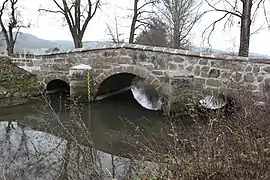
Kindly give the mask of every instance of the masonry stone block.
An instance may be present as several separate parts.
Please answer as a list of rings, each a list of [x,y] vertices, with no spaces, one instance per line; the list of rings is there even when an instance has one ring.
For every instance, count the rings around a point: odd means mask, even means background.
[[[256,65],[254,66],[253,67],[253,73],[259,73],[260,69],[261,68],[257,65]]]
[[[258,76],[257,78],[257,82],[262,82],[264,80],[264,76]]]
[[[206,78],[208,78],[208,72],[201,71],[200,76]]]
[[[203,78],[196,77],[195,79],[194,77],[194,84],[196,88],[200,88],[200,89],[204,87],[205,85],[206,80]]]
[[[175,57],[174,55],[173,61],[177,63],[182,63],[186,60],[182,57]]]
[[[155,75],[160,76],[164,75],[163,71],[157,70],[152,70],[154,71],[150,71]]]
[[[225,72],[227,71],[223,72],[222,72],[220,76],[222,79],[230,79],[231,75],[232,75],[231,72]]]
[[[207,65],[208,64],[208,60],[206,59],[200,59],[199,62],[200,65]]]
[[[192,71],[194,67],[193,65],[190,65],[188,66],[184,69],[190,72],[192,72]]]
[[[245,72],[251,72],[253,68],[252,67],[251,65],[247,65],[246,69],[245,67]]]
[[[142,52],[143,53],[139,53],[138,57],[140,61],[146,61],[147,58],[146,53]]]
[[[122,55],[127,56],[128,54],[126,49],[120,49],[119,55]]]
[[[171,61],[168,65],[169,70],[176,70],[178,67],[178,65],[172,62]]]
[[[201,69],[201,71],[208,72],[209,72],[210,68],[209,66],[202,66]]]
[[[222,85],[222,81],[217,79],[207,79],[206,81],[206,85],[209,86],[216,87],[220,87]]]
[[[244,75],[244,81],[248,83],[250,83],[254,82],[255,79],[253,73],[248,73]]]
[[[209,76],[207,77],[214,78],[218,78],[220,75],[220,70],[218,69],[210,69],[209,73],[208,74]]]
[[[194,70],[194,74],[195,76],[199,76],[201,71],[201,70],[200,66],[196,66]]]
[[[238,82],[242,80],[243,74],[239,72],[235,72],[235,74],[234,72],[232,76],[234,81]]]
[[[270,93],[270,78],[268,78],[264,80],[264,89],[266,93]]]

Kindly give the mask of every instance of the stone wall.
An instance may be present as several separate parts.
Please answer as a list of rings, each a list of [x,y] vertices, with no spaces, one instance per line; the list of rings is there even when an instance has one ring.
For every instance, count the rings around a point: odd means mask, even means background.
[[[21,103],[21,98],[25,98],[38,94],[38,90],[39,84],[37,80],[36,75],[34,75],[18,67],[14,64],[12,63],[10,58],[5,56],[0,56],[0,101],[1,106],[5,105],[6,103],[7,105],[11,102],[16,104]]]
[[[93,67],[94,85],[96,90],[99,87],[100,83],[112,75],[117,73],[128,72],[145,78],[148,83],[155,85],[157,89],[168,94],[179,93],[178,89],[192,82],[194,86],[188,86],[191,90],[200,89],[205,89],[207,94],[228,89],[235,89],[239,85],[247,87],[255,94],[259,96],[264,92],[268,92],[270,87],[270,61],[266,59],[247,58],[234,56],[221,55],[205,53],[199,53],[176,49],[127,44],[121,44],[119,45],[105,46],[97,48],[87,49],[78,49],[52,54],[42,55],[41,75],[46,79],[51,76],[69,81],[67,73],[70,67],[83,63]]]
[[[92,73],[94,81],[94,94],[96,94],[97,89],[104,80],[115,74],[122,73],[130,73],[141,77],[145,79],[147,83],[154,85],[159,93],[164,93],[169,96],[174,97],[181,94],[184,89],[189,89],[190,91],[203,90],[205,94],[214,93],[222,93],[225,91],[232,91],[240,87],[247,87],[256,96],[261,98],[264,92],[269,92],[270,88],[270,60],[264,59],[248,58],[233,56],[194,52],[176,49],[127,44],[118,44],[88,49],[84,48],[57,52],[53,54],[47,54],[29,57],[23,56],[14,57],[12,60],[15,64],[24,69],[38,75],[38,79],[45,87],[48,82],[55,79],[60,79],[70,84],[71,77],[69,74],[69,69],[74,66],[81,64],[89,65],[93,67]],[[80,80],[81,82],[73,80],[71,86],[85,81]]]

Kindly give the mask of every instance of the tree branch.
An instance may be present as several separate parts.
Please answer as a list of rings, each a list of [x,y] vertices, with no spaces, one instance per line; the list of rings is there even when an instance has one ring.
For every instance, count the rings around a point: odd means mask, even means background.
[[[219,9],[214,6],[210,4],[208,0],[205,0],[208,5],[209,6],[215,10],[215,11],[228,13],[238,17],[241,18],[242,18],[242,14],[240,12],[240,15],[238,11],[238,13],[236,12],[232,12],[228,10],[223,9]]]
[[[212,26],[212,28],[208,36],[207,41],[208,44],[211,48],[210,39],[210,38],[215,28],[216,24],[222,20],[228,15],[231,13],[226,13],[226,14],[217,20],[212,23],[204,30],[202,34],[202,38],[205,39],[203,37],[207,30]]]
[[[44,12],[55,13],[60,13],[64,15],[63,11],[52,10],[40,8],[41,9],[38,9],[39,12],[44,11]]]

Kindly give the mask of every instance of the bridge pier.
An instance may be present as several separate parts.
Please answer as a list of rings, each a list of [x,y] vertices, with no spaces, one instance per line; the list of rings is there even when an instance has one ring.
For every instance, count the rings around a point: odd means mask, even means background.
[[[81,102],[87,102],[92,100],[93,88],[92,83],[93,81],[91,80],[92,72],[92,67],[84,64],[81,64],[70,68],[69,70],[70,82],[70,97],[77,98]]]

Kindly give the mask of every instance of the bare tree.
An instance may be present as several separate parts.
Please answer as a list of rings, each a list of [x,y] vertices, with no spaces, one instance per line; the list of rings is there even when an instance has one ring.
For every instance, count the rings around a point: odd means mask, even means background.
[[[70,32],[72,36],[75,48],[80,48],[83,46],[82,41],[84,34],[89,23],[96,13],[100,5],[100,0],[93,2],[91,0],[87,0],[84,4],[83,2],[85,1],[81,0],[74,0],[71,2],[67,0],[61,0],[61,3],[57,0],[52,0],[57,7],[58,8],[57,10],[43,9],[39,9],[39,11],[41,11],[53,13],[58,13],[62,14],[64,18],[68,25]]]
[[[116,16],[115,19],[115,28],[112,28],[108,23],[107,26],[108,34],[111,38],[112,42],[116,44],[123,43],[124,41],[124,39],[121,39],[121,36],[125,35],[124,34],[119,32],[119,26]]]
[[[220,8],[218,7],[218,3],[216,2],[211,2],[207,0],[205,0],[209,7],[214,11],[220,12],[224,13],[224,15],[216,20],[207,27],[203,33],[204,36],[206,32],[209,28],[210,29],[210,33],[208,35],[208,44],[210,44],[209,41],[210,37],[215,29],[217,23],[222,22],[220,21],[225,20],[224,24],[224,28],[228,27],[227,26],[231,27],[234,23],[234,19],[235,17],[239,18],[240,30],[240,44],[239,48],[238,55],[241,56],[247,57],[249,55],[250,35],[252,34],[251,29],[252,22],[254,22],[258,13],[260,9],[262,10],[265,16],[266,21],[269,28],[269,21],[267,17],[266,0],[231,0],[233,1],[225,0],[218,0],[219,3],[224,4],[224,7]]]
[[[17,5],[19,0],[5,0],[2,4],[0,8],[0,24],[2,32],[3,35],[6,43],[6,49],[9,56],[12,56],[14,53],[14,48],[20,29],[24,27],[30,27],[30,24],[26,25],[28,26],[23,25],[23,24],[19,19],[20,13],[19,15],[18,7]],[[4,15],[7,15],[9,19],[7,25],[5,25],[4,21]]]
[[[133,14],[132,21],[130,29],[129,43],[134,43],[135,31],[141,27],[142,26],[147,25],[146,19],[147,21],[148,19],[148,17],[145,17],[142,15],[146,14],[153,13],[153,12],[146,9],[146,7],[159,1],[157,0],[134,0],[133,10]],[[142,2],[142,4],[141,5],[138,3]]]
[[[145,30],[142,31],[136,38],[136,43],[140,44],[156,46],[168,46],[167,29],[167,28],[166,24],[162,22],[163,21],[155,17],[152,17],[148,22],[148,24]]]
[[[192,0],[159,0],[159,3],[156,3],[155,6],[158,10],[158,14],[162,16],[161,17],[165,21],[169,28],[170,32],[170,36],[171,46],[174,48],[180,48],[184,46],[188,43],[189,43],[188,38],[188,36],[196,23],[197,23],[204,13],[200,13],[200,8],[202,4],[202,1]]]

